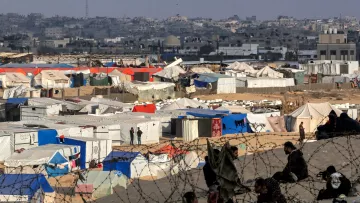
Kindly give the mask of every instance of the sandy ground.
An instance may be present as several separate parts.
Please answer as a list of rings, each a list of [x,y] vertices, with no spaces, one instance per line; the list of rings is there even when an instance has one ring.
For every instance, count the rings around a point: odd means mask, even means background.
[[[306,102],[311,102],[317,103],[324,102],[329,102],[333,104],[351,103],[352,104],[360,104],[360,92],[356,89],[349,90],[342,90],[320,91],[293,92],[287,92],[287,99],[290,101],[300,100],[303,96]],[[207,95],[195,96],[198,98],[205,100],[223,99],[224,100],[240,100],[255,101],[266,100],[264,99],[271,100],[277,100],[284,99],[284,94],[277,93],[269,94],[264,94],[242,93],[235,94],[225,94]]]
[[[358,172],[360,165],[359,161],[360,149],[356,146],[360,145],[360,139],[354,136],[352,137],[306,143],[303,149],[304,156],[308,163],[310,177],[307,179],[295,184],[281,184],[283,192],[290,202],[313,202],[316,197],[319,190],[325,187],[324,182],[316,178],[316,174],[321,171],[325,170],[327,166],[333,165],[341,172],[351,179],[352,181],[358,177]],[[181,195],[190,190],[195,190],[201,202],[206,202],[206,187],[202,170],[200,169],[194,169],[190,171],[183,171],[177,175],[154,181],[146,181],[142,180],[134,181],[126,190],[118,187],[113,195],[98,200],[95,202],[180,202]],[[282,170],[287,160],[287,158],[282,149],[274,149],[251,155],[243,156],[238,159],[235,163],[240,177],[248,186],[252,187],[254,182],[248,181],[258,177],[269,177],[277,171]],[[249,194],[240,195],[235,198],[240,202],[249,202],[255,200],[255,193],[247,193]]]

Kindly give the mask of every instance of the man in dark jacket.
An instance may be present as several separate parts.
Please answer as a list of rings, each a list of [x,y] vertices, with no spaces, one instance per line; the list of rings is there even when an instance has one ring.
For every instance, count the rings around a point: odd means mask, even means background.
[[[205,159],[205,164],[203,168],[204,177],[207,185],[209,189],[209,190],[217,188],[219,185],[215,171],[212,168],[209,162],[208,156],[206,156]],[[220,154],[219,150],[215,149],[214,150],[214,155],[217,156]]]
[[[302,180],[308,177],[308,169],[307,164],[304,158],[303,157],[303,153],[299,150],[290,142],[286,142],[284,145],[284,150],[286,155],[287,153],[288,157],[288,162],[283,171],[275,173],[273,177],[276,180],[280,182],[296,182],[300,180]]]
[[[330,199],[337,198],[341,195],[349,196],[348,195],[349,193],[351,188],[351,184],[350,180],[346,178],[346,176],[341,173],[337,172],[334,166],[329,166],[326,171],[320,173],[319,175],[322,175],[322,178],[327,181],[326,185],[326,189],[324,189],[320,190],[318,195],[317,200]]]
[[[271,178],[263,179],[264,178],[260,178],[256,180],[255,185],[255,192],[259,194],[257,198],[257,203],[285,203],[287,202],[284,196],[281,192],[281,190],[279,184],[275,179]]]
[[[130,145],[133,145],[134,143],[134,129],[135,128],[131,127],[130,132]]]
[[[140,128],[141,127],[138,127],[137,134],[138,141],[138,145],[141,145],[141,137],[143,133]]]

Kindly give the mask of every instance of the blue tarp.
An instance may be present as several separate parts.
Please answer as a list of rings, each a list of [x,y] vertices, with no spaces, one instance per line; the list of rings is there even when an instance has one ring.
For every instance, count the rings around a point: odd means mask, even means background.
[[[131,152],[117,151],[113,151],[104,159],[103,164],[103,170],[106,171],[113,171],[115,170],[120,171],[125,175],[130,178],[131,178],[131,162],[141,153],[139,152]]]
[[[26,104],[28,100],[28,98],[9,98],[8,100],[7,98],[6,104],[10,104],[19,105],[21,104],[22,105]]]
[[[103,65],[106,67],[115,67],[116,66],[116,62],[109,62]]]
[[[43,174],[4,174],[0,176],[0,181],[1,185],[0,190],[0,195],[24,195],[28,196],[28,200],[30,201],[33,197],[37,190],[41,188],[45,193],[50,193],[54,192],[53,188],[50,185]]]
[[[218,80],[218,78],[205,75],[199,74],[199,77],[195,80],[199,81],[209,83],[217,82]]]
[[[229,114],[229,111],[222,111],[224,110],[218,111],[219,110],[202,109],[193,108],[191,109],[183,109],[183,111],[186,111],[186,114],[189,115],[196,117],[209,118],[220,118],[225,115]]]
[[[246,119],[247,114],[230,114],[228,115],[223,117],[222,120],[222,134],[224,135],[229,134],[233,134],[244,133],[249,132],[249,127],[248,123]]]
[[[199,81],[195,79],[194,82],[195,87],[202,88],[206,88],[208,84],[209,83],[205,82]]]
[[[45,169],[46,170],[49,177],[53,177],[62,176],[68,174],[69,170],[69,166],[67,165],[62,169],[58,167],[56,167],[57,164],[62,164],[68,162],[68,160],[62,155],[58,152],[52,157],[52,158],[49,162],[50,164],[55,165],[55,167],[46,166]]]
[[[38,145],[40,146],[48,144],[56,144],[58,143],[57,132],[56,130],[48,129],[40,129],[38,132]]]

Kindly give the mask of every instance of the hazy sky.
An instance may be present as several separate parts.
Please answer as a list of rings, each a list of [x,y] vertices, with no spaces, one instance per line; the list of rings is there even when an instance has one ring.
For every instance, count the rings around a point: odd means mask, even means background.
[[[216,19],[229,17],[236,14],[243,19],[247,16],[255,15],[260,19],[273,19],[280,15],[287,15],[299,18],[321,18],[339,16],[353,16],[360,17],[360,0],[89,0],[89,17],[100,16],[123,17],[124,15],[130,17],[140,16],[164,18],[178,14],[193,17],[210,17]],[[62,15],[80,17],[85,16],[85,0],[0,0],[0,13],[16,12],[22,14],[35,13],[42,13],[46,16]]]

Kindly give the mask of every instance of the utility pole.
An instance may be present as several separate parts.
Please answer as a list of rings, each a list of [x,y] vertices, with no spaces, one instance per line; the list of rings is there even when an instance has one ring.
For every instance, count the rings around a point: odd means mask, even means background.
[[[89,15],[88,10],[89,12],[88,0],[84,0],[86,1],[85,10],[86,11],[85,18],[88,19],[88,13]]]

